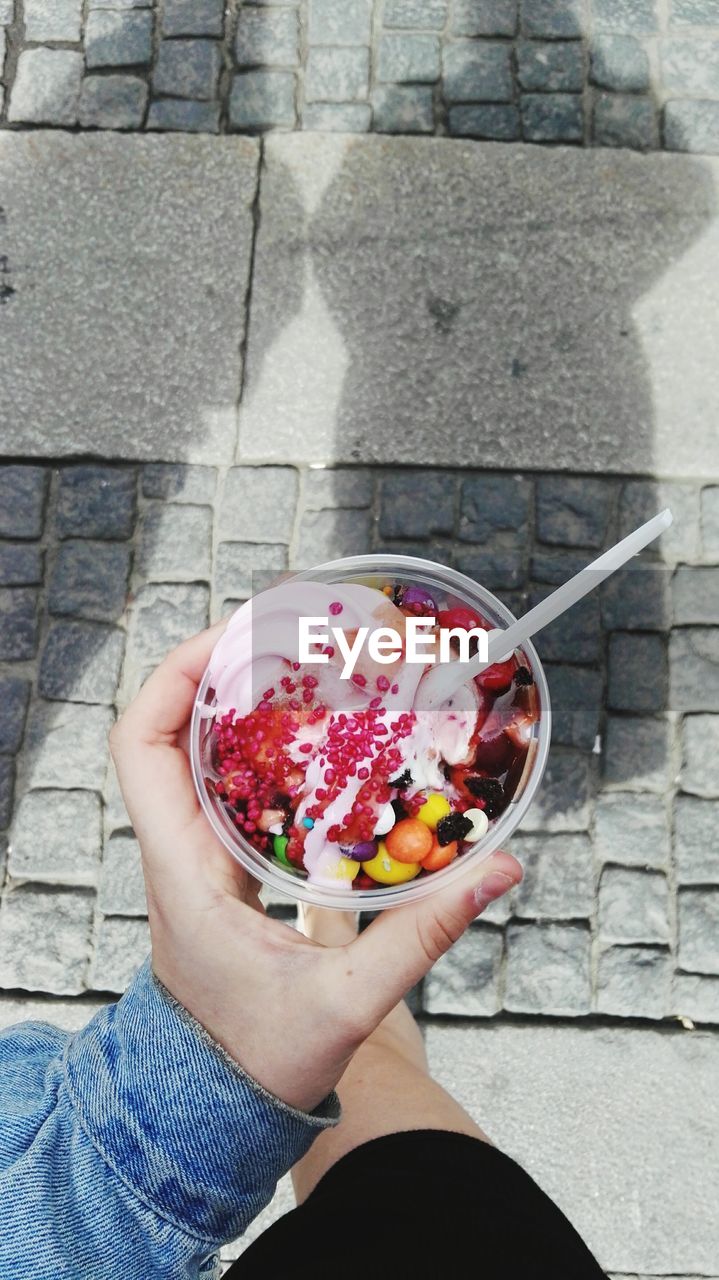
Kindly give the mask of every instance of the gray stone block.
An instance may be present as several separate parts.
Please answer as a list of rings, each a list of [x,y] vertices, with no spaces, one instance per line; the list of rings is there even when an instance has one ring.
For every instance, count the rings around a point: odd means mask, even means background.
[[[660,48],[663,81],[668,94],[698,98],[706,97],[711,98],[719,94],[719,39],[709,39],[704,36],[701,40],[672,38],[662,40]]]
[[[592,750],[599,728],[599,720],[602,706],[603,680],[600,672],[578,667],[547,664],[545,670],[549,684],[552,713],[552,738],[555,743]]]
[[[601,613],[603,627],[607,630],[665,630],[669,628],[672,619],[670,570],[658,562],[642,562],[628,565],[612,575],[600,588]]]
[[[524,552],[517,550],[502,549],[496,550],[468,549],[462,546],[457,553],[456,564],[458,569],[492,591],[501,592],[515,588],[523,584],[526,576]]]
[[[9,25],[13,22],[15,7],[15,0],[0,0],[0,24],[4,25]]]
[[[10,823],[12,813],[15,783],[15,762],[12,757],[0,756],[0,827],[7,827]],[[0,875],[4,875],[4,865],[5,859],[4,854],[0,859]]]
[[[719,1173],[712,1155],[717,1111],[716,1087],[719,1053],[716,1035],[660,1028],[520,1024],[430,1025],[425,1033],[431,1071],[489,1133],[497,1146],[518,1161],[562,1208],[607,1272],[642,1277],[716,1275],[716,1235],[714,1215],[706,1209],[719,1198]],[[598,1117],[611,1113],[611,1123],[598,1123]],[[647,1222],[647,1231],[637,1231],[636,1221]],[[636,1205],[636,1220],[626,1209]]]
[[[99,932],[90,968],[88,984],[92,989],[120,993],[126,990],[138,970],[146,959],[150,949],[149,929],[145,920],[127,919],[119,917],[106,917],[101,920]]]
[[[37,591],[32,588],[0,588],[0,660],[19,661],[33,658],[36,652],[38,642]]]
[[[603,751],[603,786],[607,788],[665,794],[669,791],[674,769],[671,724],[665,719],[633,716],[629,717],[610,715],[607,720]]]
[[[422,28],[442,31],[446,20],[447,0],[385,0],[383,19],[385,27],[396,28]]]
[[[683,889],[678,896],[678,955],[679,967],[685,971],[719,975],[719,889]]]
[[[578,0],[521,0],[521,29],[523,34],[534,37],[555,38],[564,39],[583,35],[581,4]]]
[[[302,128],[322,132],[357,133],[369,132],[372,116],[370,104],[360,103],[312,103],[304,106],[302,114]]]
[[[115,719],[112,708],[78,703],[55,703],[37,702],[31,711],[26,738],[27,752],[26,769],[28,786],[35,788],[81,789],[100,792],[104,785],[109,758],[108,736]]]
[[[516,47],[518,81],[523,90],[551,92],[582,91],[584,79],[584,60],[581,42],[544,42],[523,40]]]
[[[683,790],[699,796],[712,797],[719,797],[719,715],[705,714],[696,714],[685,717],[683,724],[683,757],[681,775],[681,785]]]
[[[597,859],[601,862],[608,862],[637,867],[667,868],[670,845],[668,819],[662,800],[654,795],[635,795],[612,793],[598,797],[596,809],[595,846]]]
[[[644,150],[657,146],[658,126],[655,106],[652,98],[612,93],[601,93],[595,99],[593,115],[593,134],[595,143],[602,146],[626,147]]]
[[[590,53],[590,80],[599,87],[619,92],[644,92],[650,89],[649,63],[646,51],[638,40],[631,36],[597,36],[592,43]]]
[[[512,100],[513,88],[509,46],[500,42],[461,40],[446,42],[443,46],[443,96],[448,103],[485,101],[508,102]]]
[[[701,524],[702,548],[705,557],[719,560],[719,485],[703,487],[701,495]]]
[[[388,34],[382,37],[379,48],[378,77],[380,81],[399,83],[432,83],[439,79],[440,71],[440,42],[437,37],[429,35]]]
[[[460,504],[459,535],[461,540],[483,544],[495,534],[506,531],[523,538],[528,521],[531,484],[518,476],[480,475],[470,476],[462,481]]]
[[[687,475],[719,472],[719,450],[707,425],[707,403],[714,404],[714,379],[699,336],[710,322],[680,273],[672,272],[670,296],[667,272],[696,238],[696,218],[707,228],[714,218],[712,184],[686,156],[616,154],[609,172],[597,152],[473,147],[301,134],[268,140],[263,178],[263,213],[258,241],[245,400],[240,412],[240,456],[246,461],[257,459],[481,466],[500,462],[512,468],[614,473],[620,457],[626,474],[676,471],[676,433],[686,442],[682,466]],[[436,330],[428,300],[439,296],[454,308],[451,363],[447,361],[447,334]],[[534,315],[538,297],[546,300],[542,325],[522,327],[521,343],[508,320],[506,297],[514,298],[513,314]],[[646,291],[639,313],[626,292],[626,281],[654,280],[662,272],[661,301]],[[586,216],[590,207],[595,236],[590,264],[587,255]],[[557,248],[572,244],[570,272]],[[652,369],[652,397],[647,396],[647,349]],[[315,273],[309,293],[304,282],[308,262]],[[419,262],[411,247],[421,241],[427,247]],[[617,425],[633,422],[631,440]],[[635,212],[625,223],[628,192]],[[319,246],[333,244],[331,261]],[[418,341],[425,356],[416,367]],[[527,269],[517,274],[518,254]]]
[[[88,16],[85,29],[85,56],[88,69],[149,64],[152,58],[152,40],[153,16],[151,12],[142,10],[121,11],[111,10],[92,10]]]
[[[304,503],[307,510],[318,510],[336,508],[356,508],[369,507],[372,502],[374,483],[372,471],[359,468],[319,468],[309,470],[305,473],[304,490]]]
[[[680,795],[676,800],[674,830],[674,860],[678,884],[719,884],[719,846],[716,839],[717,825],[719,821],[719,805],[718,801]]]
[[[583,139],[583,121],[582,98],[577,94],[526,94],[521,95],[520,101],[524,140],[531,142],[577,142]]]
[[[88,0],[87,6],[88,10],[99,9],[128,10],[135,9],[152,8],[152,0]]]
[[[381,474],[379,488],[379,532],[386,537],[423,537],[430,533],[451,534],[453,529],[456,486],[455,477],[450,473],[440,472],[425,474],[415,471],[398,471]]]
[[[214,467],[156,463],[145,465],[142,474],[142,492],[144,497],[161,499],[167,502],[211,505],[214,499],[217,483],[217,471]]]
[[[286,546],[277,544],[237,543],[225,542],[218,546],[215,567],[214,589],[220,597],[236,600],[248,598],[287,568],[288,559]]]
[[[23,13],[25,40],[40,43],[49,43],[58,41],[77,42],[81,39],[82,0],[24,0]]]
[[[84,978],[90,951],[94,893],[80,890],[55,890],[31,886],[19,886],[6,893],[0,912],[0,985],[10,988],[16,987],[65,995],[79,995],[84,989]]]
[[[26,679],[10,676],[0,676],[0,705],[4,710],[0,720],[0,752],[12,754],[18,750],[22,741],[28,702],[30,694],[30,682]]]
[[[57,616],[74,616],[91,620],[112,622],[118,620],[125,608],[130,567],[130,549],[128,545],[108,542],[79,539],[61,542],[49,580],[48,605],[50,613]]]
[[[82,87],[79,112],[79,123],[82,128],[125,129],[140,129],[143,123],[147,102],[148,92],[146,83],[138,77],[126,75],[98,75],[85,77]]]
[[[82,53],[64,49],[35,48],[22,50],[19,57],[8,110],[8,122],[13,123],[70,126],[77,122],[80,92],[83,73]]]
[[[2,543],[0,547],[0,585],[8,586],[27,585],[33,585],[42,582],[44,552],[38,547],[21,543]]]
[[[239,14],[235,45],[235,54],[238,65],[242,67],[255,66],[280,66],[295,67],[299,61],[299,28],[297,11],[289,9],[242,9]]]
[[[688,1017],[696,1022],[719,1023],[719,980],[710,977],[677,973],[674,978],[672,1001],[672,1012],[678,1017]]]
[[[671,0],[669,23],[670,27],[699,26],[710,27],[716,22],[716,11],[714,0]]]
[[[308,102],[320,101],[343,102],[367,98],[369,86],[369,49],[357,47],[315,47],[309,49],[305,73],[305,97]]]
[[[606,31],[613,34],[617,32],[633,34],[652,34],[658,30],[658,21],[656,9],[656,0],[592,0],[592,9],[596,31]]]
[[[651,554],[657,554],[668,563],[682,562],[691,563],[699,557],[700,490],[694,485],[670,482],[629,481],[623,487],[620,495],[619,516],[619,536],[624,537],[639,525],[649,519],[664,507],[671,507],[675,523],[652,545]]]
[[[59,622],[51,625],[40,664],[38,683],[39,692],[49,699],[108,704],[114,703],[124,654],[125,638],[124,633],[111,626],[86,622]]]
[[[588,557],[585,552],[577,551],[568,548],[550,549],[540,546],[533,551],[531,562],[531,577],[537,582],[558,585],[566,581],[587,566]]]
[[[614,495],[612,486],[601,480],[560,476],[543,476],[538,478],[536,488],[536,512],[537,534],[541,542],[545,543],[599,549],[604,543]]]
[[[310,45],[358,45],[369,46],[371,34],[372,8],[372,0],[347,0],[341,5],[337,5],[335,0],[309,0],[309,16],[308,37]]]
[[[717,677],[719,669],[719,631],[715,628],[692,627],[673,631],[670,639],[669,656],[671,709],[677,711],[719,711],[719,681]]]
[[[216,41],[196,38],[161,40],[152,78],[153,92],[178,98],[209,100],[215,96],[220,68],[220,48]]]
[[[659,713],[667,708],[667,658],[666,645],[662,636],[648,633],[636,634],[625,632],[614,632],[609,636],[608,704],[611,709],[643,713]]]
[[[664,110],[664,131],[665,145],[669,150],[715,154],[719,154],[719,103],[711,100],[674,100],[666,103]]]
[[[527,832],[551,833],[588,830],[590,820],[590,762],[586,754],[557,747],[550,755],[546,771],[538,792],[523,822],[523,830]]]
[[[0,536],[22,539],[40,538],[43,529],[44,508],[49,472],[40,466],[10,465],[0,467]]]
[[[296,82],[292,72],[255,70],[234,76],[230,100],[230,123],[237,128],[264,128],[294,126],[296,116],[295,105]]]
[[[9,857],[9,872],[16,878],[74,885],[94,885],[99,866],[102,845],[101,828],[101,806],[99,796],[89,791],[48,790],[28,791],[20,800],[12,830]]]
[[[66,466],[60,470],[56,517],[56,531],[61,538],[72,537],[123,539],[131,537],[134,527],[136,500],[136,470],[97,465]]]
[[[215,134],[219,132],[219,103],[208,102],[177,98],[164,98],[150,104],[147,122],[147,130],[174,131],[188,133],[206,133]]]
[[[452,0],[451,9],[450,34],[457,36],[512,36],[516,32],[518,0]]]
[[[219,37],[223,35],[224,12],[224,0],[165,0],[162,17],[162,36],[209,36]]]
[[[514,894],[513,903],[514,915],[520,918],[557,920],[587,918],[592,914],[594,903],[594,881],[591,840],[584,834],[557,835],[550,838],[523,835],[521,831],[512,841],[512,851],[522,864],[524,871],[523,879]]]
[[[144,671],[155,666],[167,656],[168,652],[190,636],[208,626],[209,593],[206,586],[195,584],[153,584],[141,588],[138,592],[133,606],[128,635],[128,661],[136,671]]]
[[[676,569],[673,581],[674,613],[676,623],[680,625],[693,624],[719,624],[719,567],[681,566]]]
[[[365,554],[370,550],[372,523],[371,512],[363,510],[338,510],[304,513],[302,518],[295,560],[296,568],[307,568],[319,562],[347,555]]]
[[[590,1011],[590,934],[588,929],[573,925],[509,924],[507,929],[507,958],[504,1006],[509,1012],[550,1014],[560,1016],[580,1016]]]
[[[204,506],[157,503],[144,512],[137,567],[143,579],[158,582],[209,580],[211,572],[213,514],[212,507]]]
[[[399,133],[403,134],[432,133],[434,129],[434,107],[433,92],[430,87],[419,85],[378,85],[372,95],[372,116],[374,131],[381,133]]]
[[[599,606],[596,594],[590,594],[544,629],[538,638],[539,651],[543,660],[584,664],[599,662],[603,651]],[[549,587],[530,591],[529,602],[533,606],[551,593]]]
[[[638,1017],[661,1019],[671,1011],[672,960],[668,949],[655,947],[611,946],[600,953],[598,965],[596,1008],[599,1013],[622,1017]]]
[[[298,474],[293,467],[238,467],[231,468],[226,477],[219,510],[219,531],[222,538],[242,541],[290,543],[298,491]]]
[[[0,158],[0,180],[8,221],[3,248],[13,260],[24,263],[23,301],[3,318],[3,347],[8,367],[3,386],[13,425],[6,433],[6,449],[17,455],[133,457],[202,462],[228,461],[234,454],[244,306],[251,226],[250,209],[257,185],[257,142],[232,138],[216,148],[210,139],[52,133],[9,133]],[[188,280],[212,281],[212,288],[188,288]]]
[[[107,915],[137,916],[144,917],[148,914],[139,843],[133,834],[126,832],[116,832],[106,843],[103,856],[98,901],[99,909]]]
[[[485,105],[461,105],[450,108],[448,115],[449,132],[459,137],[472,137],[500,141],[516,141],[520,135],[520,117],[517,108],[508,104],[487,104]]]
[[[607,941],[668,943],[670,939],[668,883],[664,875],[639,869],[609,866],[603,870],[599,887],[598,921],[600,937]]]
[[[477,1017],[495,1015],[501,1008],[499,984],[503,948],[502,931],[473,925],[435,965],[425,980],[423,991],[423,1006],[426,1011],[433,1014],[447,1014]]]

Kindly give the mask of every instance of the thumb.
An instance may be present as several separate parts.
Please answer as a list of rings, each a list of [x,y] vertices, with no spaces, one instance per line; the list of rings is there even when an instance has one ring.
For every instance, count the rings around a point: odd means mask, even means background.
[[[370,1017],[378,1022],[460,937],[471,922],[492,902],[520,882],[523,873],[519,862],[510,854],[500,851],[489,856],[471,876],[467,875],[446,890],[412,905],[394,910],[387,910],[350,944],[352,969],[361,985],[361,1000],[371,1002]]]

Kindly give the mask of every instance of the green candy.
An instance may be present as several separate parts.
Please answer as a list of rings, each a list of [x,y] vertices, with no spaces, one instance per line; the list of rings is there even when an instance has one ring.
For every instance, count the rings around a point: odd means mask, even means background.
[[[275,856],[280,862],[289,867],[291,865],[286,855],[286,850],[289,838],[285,835],[275,835],[273,838],[273,848]]]

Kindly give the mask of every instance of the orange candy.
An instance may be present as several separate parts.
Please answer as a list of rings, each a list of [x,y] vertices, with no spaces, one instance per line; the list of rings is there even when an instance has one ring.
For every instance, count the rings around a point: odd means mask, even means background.
[[[422,869],[433,872],[442,869],[451,863],[457,855],[458,851],[458,846],[457,841],[453,841],[443,846],[440,844],[435,834],[430,853],[422,861]]]
[[[388,853],[396,860],[405,863],[413,863],[422,862],[431,852],[433,840],[433,833],[425,823],[415,818],[400,819],[384,838]]]

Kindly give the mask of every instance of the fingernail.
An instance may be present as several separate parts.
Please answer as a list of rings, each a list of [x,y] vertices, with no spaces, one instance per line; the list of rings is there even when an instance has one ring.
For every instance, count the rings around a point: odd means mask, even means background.
[[[477,907],[478,913],[482,911],[493,901],[505,894],[514,884],[514,880],[506,874],[499,872],[491,872],[474,891],[474,896]]]

